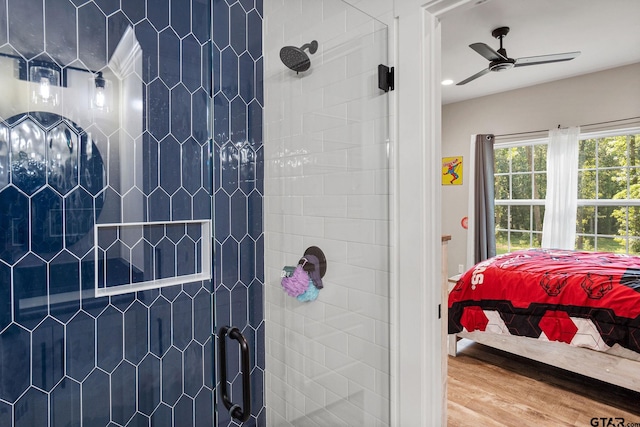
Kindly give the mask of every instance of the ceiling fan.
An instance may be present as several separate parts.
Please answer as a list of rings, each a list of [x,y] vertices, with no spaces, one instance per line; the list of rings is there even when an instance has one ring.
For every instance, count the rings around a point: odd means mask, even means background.
[[[503,47],[503,38],[509,33],[510,27],[500,27],[492,30],[492,36],[500,40],[500,48],[496,51],[484,43],[474,43],[468,46],[470,47],[485,58],[490,61],[489,66],[485,69],[456,84],[463,85],[472,81],[492,71],[498,72],[510,69],[516,67],[545,64],[549,63],[567,61],[575,58],[581,53],[580,51],[546,55],[517,58],[518,59],[509,58],[506,51]]]

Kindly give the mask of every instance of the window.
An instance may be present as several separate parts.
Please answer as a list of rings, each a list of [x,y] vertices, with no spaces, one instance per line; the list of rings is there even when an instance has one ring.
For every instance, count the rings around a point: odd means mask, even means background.
[[[626,134],[609,136],[581,138],[579,144],[578,205],[577,218],[577,231],[576,248],[582,250],[640,254],[640,134]]]
[[[540,247],[542,234],[542,223],[544,216],[544,202],[546,195],[546,158],[547,149],[546,140],[536,140],[523,143],[495,144],[495,193],[496,253],[499,254],[532,247]]]
[[[629,131],[581,134],[579,144],[578,205],[576,230],[577,234],[575,248],[579,250],[640,254],[640,128]],[[547,139],[541,139],[522,142],[496,143],[494,148],[495,158],[495,206],[496,250],[498,254],[541,245],[546,187]]]

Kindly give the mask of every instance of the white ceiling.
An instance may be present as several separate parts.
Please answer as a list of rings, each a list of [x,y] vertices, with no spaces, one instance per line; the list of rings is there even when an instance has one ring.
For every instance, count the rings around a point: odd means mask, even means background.
[[[442,102],[446,104],[625,65],[640,62],[640,0],[478,0],[461,9],[449,13],[442,18],[442,77],[455,80],[453,86],[442,86]],[[515,58],[576,51],[581,51],[580,55],[571,61],[515,68],[501,72],[492,72],[460,87],[454,84],[488,67],[488,61],[469,47],[471,43],[482,42],[497,50],[500,42],[491,36],[491,30],[504,26],[510,27],[510,31],[502,43],[510,58]]]

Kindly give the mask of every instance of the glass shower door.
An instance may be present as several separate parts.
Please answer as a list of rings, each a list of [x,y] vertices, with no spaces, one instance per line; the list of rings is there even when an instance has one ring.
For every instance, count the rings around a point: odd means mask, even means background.
[[[207,237],[211,218],[208,156],[209,77],[200,70],[211,63],[210,40],[211,26],[209,2],[196,0],[158,1],[146,9],[144,1],[77,1],[47,1],[2,2],[0,18],[0,184],[0,427],[63,426],[212,426],[214,392],[212,322],[213,311]]]
[[[340,0],[302,0],[295,2],[271,2],[265,5],[264,25],[265,89],[264,137],[265,163],[264,215],[265,239],[266,404],[268,425],[368,426],[389,425],[390,415],[389,307],[390,259],[389,111],[387,94],[378,88],[378,65],[388,63],[387,26]],[[282,274],[293,271],[310,247],[320,247],[327,261],[321,289],[311,273],[314,298],[282,289]]]

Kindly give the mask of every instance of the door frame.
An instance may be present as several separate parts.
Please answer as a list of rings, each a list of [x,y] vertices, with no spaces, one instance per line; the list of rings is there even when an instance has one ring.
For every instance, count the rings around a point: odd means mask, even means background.
[[[392,425],[405,427],[433,425],[445,426],[447,421],[446,368],[446,349],[442,344],[442,321],[439,317],[442,302],[441,253],[441,110],[441,35],[440,20],[447,14],[473,4],[470,0],[394,0],[393,46],[396,69],[396,90],[392,96],[393,140],[394,200],[392,204],[394,223],[392,250],[393,271],[391,297],[392,301],[391,314],[391,417]]]

